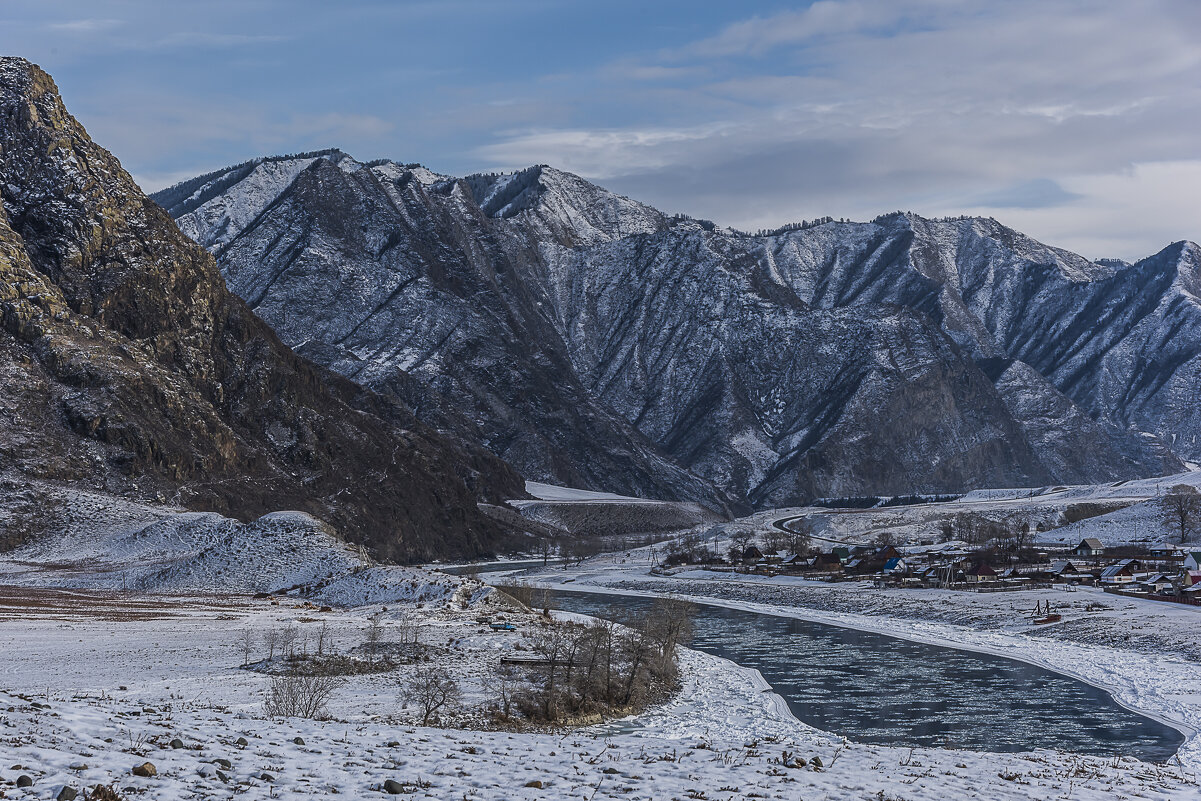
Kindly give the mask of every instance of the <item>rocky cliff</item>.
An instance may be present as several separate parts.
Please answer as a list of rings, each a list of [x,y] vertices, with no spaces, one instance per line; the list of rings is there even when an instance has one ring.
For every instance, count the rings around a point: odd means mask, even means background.
[[[114,157],[94,142],[65,108],[50,77],[23,59],[0,60],[0,386],[0,472],[69,482],[136,497],[167,496],[195,509],[209,509],[247,519],[278,509],[301,509],[329,521],[348,539],[364,543],[381,556],[398,560],[490,552],[506,535],[475,504],[522,494],[520,477],[490,452],[442,437],[417,420],[396,397],[381,397],[296,355],[235,295],[229,292],[211,255],[183,235],[165,212],[145,197]]]

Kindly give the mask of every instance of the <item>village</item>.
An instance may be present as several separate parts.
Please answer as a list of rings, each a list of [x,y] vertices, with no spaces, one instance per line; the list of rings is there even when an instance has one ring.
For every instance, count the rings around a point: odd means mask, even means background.
[[[656,575],[672,575],[685,568],[769,578],[784,576],[824,582],[860,582],[875,589],[941,589],[985,593],[1051,588],[1057,585],[1070,592],[1081,586],[1098,587],[1109,593],[1155,601],[1201,606],[1201,547],[1164,542],[1109,544],[1096,537],[1083,537],[1077,544],[1033,542],[1029,529],[1006,536],[977,538],[975,543],[959,539],[927,540],[909,544],[895,542],[888,531],[881,532],[868,544],[844,544],[826,548],[816,547],[804,517],[774,522],[772,529],[756,533],[743,530],[730,533],[724,553],[719,542],[704,535],[678,540],[651,572]],[[1056,622],[1060,618],[1049,608],[1035,612],[1035,622]]]

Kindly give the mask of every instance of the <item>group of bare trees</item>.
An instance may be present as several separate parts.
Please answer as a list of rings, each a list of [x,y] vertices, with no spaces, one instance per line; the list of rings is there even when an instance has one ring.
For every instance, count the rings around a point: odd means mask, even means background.
[[[242,667],[249,666],[258,647],[265,652],[266,662],[275,662],[277,655],[283,660],[289,662],[308,658],[310,645],[314,646],[313,656],[320,657],[331,651],[333,642],[327,623],[323,622],[315,633],[299,629],[293,622],[267,629],[260,634],[248,628],[239,632],[236,643],[242,654]]]
[[[496,695],[492,713],[504,721],[519,713],[525,718],[538,721],[556,721],[570,717],[639,705],[675,683],[677,672],[677,648],[691,636],[692,604],[678,599],[660,598],[647,615],[626,617],[620,625],[608,620],[596,620],[587,625],[544,618],[527,638],[533,661],[525,665],[500,665],[493,684]]]
[[[1172,487],[1163,497],[1162,510],[1162,522],[1170,533],[1173,540],[1178,543],[1185,543],[1194,538],[1201,529],[1201,495],[1196,488],[1190,485],[1181,484]]]

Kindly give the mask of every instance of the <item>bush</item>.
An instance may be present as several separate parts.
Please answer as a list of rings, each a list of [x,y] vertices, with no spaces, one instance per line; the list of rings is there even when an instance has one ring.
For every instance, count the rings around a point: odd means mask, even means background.
[[[301,717],[319,719],[324,717],[328,702],[334,691],[344,682],[336,675],[289,673],[273,676],[263,706],[265,714],[272,717]]]

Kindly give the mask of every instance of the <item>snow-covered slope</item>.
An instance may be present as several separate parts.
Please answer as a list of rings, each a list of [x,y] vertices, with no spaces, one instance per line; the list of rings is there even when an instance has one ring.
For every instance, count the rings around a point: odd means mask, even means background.
[[[300,351],[373,388],[393,388],[437,427],[475,428],[486,444],[535,480],[668,499],[783,505],[817,495],[960,490],[976,487],[1094,482],[1179,471],[1201,432],[1201,411],[1185,398],[1201,384],[1201,318],[1196,300],[1196,246],[1180,244],[1136,265],[1093,263],[984,219],[928,220],[909,214],[888,215],[870,223],[823,223],[754,237],[662,213],[548,166],[458,180],[388,161],[361,166],[337,150],[213,178],[160,195],[185,228],[212,242],[230,286]],[[239,231],[230,209],[262,209]],[[419,402],[411,399],[415,382],[433,393]],[[254,178],[293,175],[292,183]]]
[[[320,603],[347,606],[403,600],[445,600],[456,596],[470,601],[481,589],[472,582],[418,568],[373,564],[354,547],[336,538],[324,523],[303,512],[275,511],[247,524],[215,513],[192,512],[165,506],[142,504],[104,494],[44,485],[49,499],[63,508],[54,527],[48,533],[0,558],[0,578],[6,584],[178,593],[243,593],[296,591]]]

